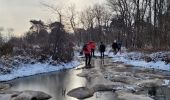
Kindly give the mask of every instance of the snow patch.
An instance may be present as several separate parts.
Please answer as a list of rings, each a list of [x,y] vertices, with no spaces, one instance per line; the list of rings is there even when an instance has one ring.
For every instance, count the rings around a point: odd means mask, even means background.
[[[161,84],[165,86],[169,85],[170,81],[170,80],[163,80],[164,82],[164,84]]]
[[[25,64],[19,65],[21,66],[17,69],[13,69],[11,73],[3,75],[0,75],[0,81],[8,81],[16,78],[28,76],[38,74],[50,72],[55,71],[66,69],[68,69],[76,67],[81,63],[77,61],[72,61],[72,62],[63,64],[59,64],[56,66],[50,65],[47,63],[43,63],[29,64]]]
[[[145,54],[141,52],[124,52],[122,53],[118,53],[115,55],[112,53],[111,53],[107,56],[112,57],[114,63],[115,62],[123,62],[124,64],[131,65],[138,67],[141,67],[150,68],[163,70],[170,71],[170,63],[167,64],[165,61],[162,61],[162,58],[165,56],[163,55],[170,54],[170,52],[159,52],[146,55],[150,57],[154,60],[150,62],[146,62],[143,58],[146,54]]]

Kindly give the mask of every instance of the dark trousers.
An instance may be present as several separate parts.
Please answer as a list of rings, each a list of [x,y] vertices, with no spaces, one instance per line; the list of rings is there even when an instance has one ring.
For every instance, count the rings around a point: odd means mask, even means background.
[[[117,53],[117,48],[113,48],[115,56]]]
[[[91,55],[89,54],[85,54],[85,63],[86,67],[87,65],[91,65]]]
[[[94,53],[95,49],[91,49],[91,57],[94,57]]]
[[[101,58],[104,58],[104,52],[100,52],[101,54]]]
[[[118,50],[118,52],[121,52],[121,47],[119,47]]]

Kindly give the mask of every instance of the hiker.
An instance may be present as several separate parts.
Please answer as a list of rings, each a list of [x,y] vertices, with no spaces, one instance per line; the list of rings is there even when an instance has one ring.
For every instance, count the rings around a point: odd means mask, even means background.
[[[91,51],[91,48],[89,43],[85,44],[83,47],[83,51],[85,55],[85,66],[90,66],[91,64],[91,53],[90,55]]]
[[[104,44],[103,43],[102,41],[99,48],[99,50],[101,54],[101,59],[105,57],[104,56],[105,48],[106,48]]]
[[[112,45],[112,48],[115,55],[117,54],[118,44],[117,46],[117,41],[115,39]]]
[[[96,56],[94,54],[96,47],[96,45],[94,41],[90,41],[89,43],[91,48],[91,57],[92,57]]]
[[[120,41],[118,42],[117,43],[117,48],[118,52],[122,53],[121,52],[121,50],[122,42]]]

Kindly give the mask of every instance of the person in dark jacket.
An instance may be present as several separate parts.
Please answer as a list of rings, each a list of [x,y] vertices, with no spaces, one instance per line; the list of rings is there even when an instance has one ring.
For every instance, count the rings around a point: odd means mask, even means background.
[[[83,52],[85,55],[85,66],[90,66],[91,64],[91,50],[90,43],[89,45],[88,43],[84,45],[83,48]]]
[[[120,41],[118,42],[117,43],[117,48],[118,52],[122,53],[121,52],[121,50],[122,42]]]
[[[101,58],[104,58],[104,53],[106,48],[104,44],[103,43],[102,41],[99,48],[99,50],[101,54]]]
[[[117,42],[115,39],[112,45],[112,48],[115,55],[117,54],[118,47]]]

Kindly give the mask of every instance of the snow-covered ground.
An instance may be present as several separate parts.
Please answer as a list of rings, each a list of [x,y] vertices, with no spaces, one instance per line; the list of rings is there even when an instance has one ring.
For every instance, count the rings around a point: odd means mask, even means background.
[[[113,62],[122,62],[125,64],[132,65],[138,67],[152,68],[157,69],[165,70],[170,71],[170,63],[166,64],[164,60],[163,62],[162,59],[165,55],[170,54],[170,52],[159,52],[148,54],[147,54],[140,52],[126,52],[126,50],[127,49],[123,48],[122,53],[116,53],[118,54],[114,55],[111,48],[107,48],[105,54],[106,55],[107,55],[113,59]],[[75,52],[75,60],[69,63],[63,64],[65,63],[61,64],[55,65],[47,63],[41,63],[39,62],[31,64],[32,63],[26,64],[21,64],[17,67],[13,69],[12,70],[10,73],[2,74],[0,76],[0,81],[6,81],[14,79],[20,77],[28,76],[37,74],[49,72],[56,71],[64,69],[68,69],[76,67],[81,64],[80,63],[77,58],[81,57],[83,57],[79,55],[79,52]],[[149,62],[148,62],[142,58],[146,57],[144,56],[148,56],[153,60]],[[96,49],[95,56],[100,56],[100,54]]]
[[[110,57],[112,57],[113,61],[116,62],[123,62],[124,64],[131,65],[138,67],[152,68],[157,69],[163,70],[170,71],[170,63],[167,64],[166,62],[162,60],[164,56],[169,55],[170,53],[170,52],[160,52],[152,53],[148,54],[140,52],[127,52],[123,51],[122,53],[118,53],[115,55],[111,52],[107,55]],[[146,58],[146,56],[150,58],[152,60],[148,62],[144,59],[145,56]]]
[[[76,67],[81,63],[77,61],[72,61],[72,62],[64,64],[65,63],[61,64],[60,64],[56,66],[50,65],[48,63],[44,63],[28,64],[21,64],[19,68],[15,69],[12,70],[11,73],[6,74],[2,75],[0,75],[0,81],[6,81],[21,77],[33,75],[43,73],[49,72],[56,71],[64,69],[68,69]]]
[[[141,52],[127,52],[127,49],[123,47],[121,53],[119,52],[115,55],[114,55],[112,50],[109,46],[106,48],[105,55],[113,59],[113,62],[123,62],[124,64],[131,65],[138,67],[152,68],[157,69],[163,70],[170,71],[170,63],[167,64],[166,62],[161,59],[164,59],[166,55],[170,55],[170,51],[162,52],[149,53],[149,54]],[[97,49],[95,52],[95,56],[100,56],[100,53]],[[151,61],[148,62],[143,58],[147,57],[151,58]],[[82,57],[85,55],[79,55],[79,53],[76,53],[77,57]]]

